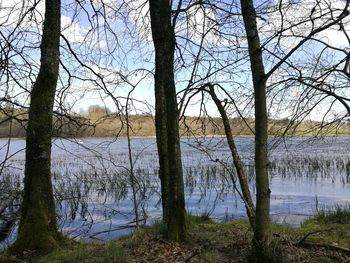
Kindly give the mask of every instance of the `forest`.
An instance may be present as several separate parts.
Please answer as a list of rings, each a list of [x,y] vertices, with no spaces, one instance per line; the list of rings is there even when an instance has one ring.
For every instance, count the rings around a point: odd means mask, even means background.
[[[348,262],[350,258],[350,208],[348,191],[350,180],[350,34],[349,0],[241,0],[237,1],[185,0],[0,0],[0,262]]]

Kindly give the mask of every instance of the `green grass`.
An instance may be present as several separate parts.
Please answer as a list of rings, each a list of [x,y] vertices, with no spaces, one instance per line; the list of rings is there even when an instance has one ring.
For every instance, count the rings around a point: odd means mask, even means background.
[[[196,225],[206,223],[213,223],[213,220],[206,214],[201,215],[197,215],[187,214],[187,216],[186,221],[188,226],[191,227],[194,225]],[[141,229],[141,231],[146,231],[147,233],[154,234],[165,235],[166,233],[166,227],[163,223],[162,221],[157,221],[151,226],[147,226]]]
[[[165,228],[161,221],[150,227],[142,228],[131,235],[120,239],[103,243],[83,243],[73,242],[44,257],[31,259],[27,262],[42,263],[95,263],[150,262],[166,263],[171,262],[246,262],[251,252],[251,242],[253,233],[247,220],[237,220],[221,224],[215,222],[205,215],[195,216],[190,214],[187,219],[188,225],[188,237],[185,243],[179,243],[166,240],[163,236]],[[324,216],[317,215],[314,219],[307,220],[300,228],[293,228],[286,225],[271,224],[270,228],[271,238],[269,262],[342,262],[348,258],[346,254],[330,250],[297,245],[307,234],[311,233],[305,241],[312,243],[334,244],[346,248],[350,248],[350,223],[344,219],[349,209],[341,208],[326,212]],[[0,262],[20,262],[0,254]]]
[[[312,242],[330,244],[350,249],[350,206],[341,206],[337,205],[332,209],[320,209],[317,213],[314,218],[308,220],[300,227],[302,228],[295,230],[304,234],[316,232],[308,237],[308,241]]]
[[[127,257],[123,249],[118,242],[112,241],[103,244],[73,243],[69,246],[65,246],[53,252],[48,255],[41,257],[35,257],[33,258],[24,256],[24,258],[20,260],[13,257],[7,256],[4,254],[0,255],[0,262],[3,263],[28,262],[37,263],[102,263],[125,263],[129,262]]]
[[[209,215],[205,214],[200,215],[196,215],[188,214],[187,217],[187,222],[190,224],[198,224],[209,223],[213,223],[213,221],[210,217]]]
[[[56,251],[42,258],[38,259],[32,262],[41,263],[57,263],[61,262],[70,263],[120,263],[128,262],[127,257],[123,249],[118,242],[113,241],[102,244],[77,244],[69,248],[64,248]]]
[[[318,210],[314,220],[316,220],[321,223],[333,223],[346,224],[350,224],[350,205],[343,206],[337,205],[332,209],[327,209],[323,208]]]

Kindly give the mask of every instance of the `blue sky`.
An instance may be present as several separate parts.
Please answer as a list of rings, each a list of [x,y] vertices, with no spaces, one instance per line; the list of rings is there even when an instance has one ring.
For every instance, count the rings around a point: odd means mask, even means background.
[[[149,28],[148,7],[145,0],[125,1],[125,6],[116,0],[105,0],[102,7],[100,0],[93,0],[94,8],[87,2],[81,1],[82,6],[77,6],[75,1],[64,0],[62,11],[62,33],[69,41],[81,61],[94,71],[82,67],[70,53],[64,40],[61,39],[61,61],[70,70],[73,77],[68,88],[63,92],[65,107],[74,111],[85,110],[92,104],[103,104],[113,110],[125,104],[125,98],[130,90],[135,88],[132,96],[135,100],[135,107],[147,112],[154,105],[153,82],[153,46]],[[178,44],[176,66],[177,90],[182,90],[187,86],[192,72],[196,76],[193,80],[197,86],[208,81],[218,82],[230,92],[242,110],[247,108],[245,113],[251,116],[253,112],[250,97],[252,93],[249,65],[241,18],[239,15],[228,15],[218,10],[208,8],[192,8],[189,12],[180,14],[176,28]],[[286,24],[304,19],[309,16],[313,6],[313,1],[299,1],[299,4],[291,6],[282,14],[277,11],[258,19],[263,44],[281,25],[280,21],[282,15]],[[276,57],[271,56],[285,53],[300,41],[300,38],[293,38],[287,35],[292,32],[287,30],[282,38],[271,41],[267,47],[269,52],[265,51],[265,63],[267,71],[277,62]],[[287,105],[288,98],[298,98],[305,88],[298,86],[292,86],[286,91],[270,97],[276,98],[276,105],[271,104],[271,115],[282,118],[290,116],[292,105]],[[291,57],[290,61],[303,67],[308,63],[313,62],[323,48],[314,41],[306,44],[302,50]],[[327,43],[342,48],[349,45],[345,36],[334,27],[318,37]],[[41,0],[36,9],[37,24],[33,25],[29,18],[26,24],[33,32],[25,36],[37,39],[40,31],[40,16],[44,8],[44,2]],[[291,71],[286,63],[271,79],[270,84],[286,79]],[[193,100],[192,106],[188,108],[187,115],[198,115],[200,97],[196,96]],[[319,119],[323,115],[329,102],[325,103],[313,111],[311,119]],[[311,23],[304,23],[292,30],[301,36],[307,34]],[[345,4],[341,1],[322,1],[325,5],[316,12],[326,12],[326,2],[339,9]],[[68,85],[68,76],[61,66],[61,76],[60,91]],[[39,61],[38,49],[31,50],[28,48],[26,55],[35,62]],[[336,60],[340,58],[341,52],[328,52],[323,60]],[[213,103],[208,100],[204,103],[210,115],[217,115]],[[199,48],[203,34],[207,34],[201,50],[198,56]],[[217,5],[227,8],[227,2],[216,1]],[[8,1],[0,0],[1,7],[10,5]],[[194,71],[193,66],[196,60],[202,61]],[[341,111],[340,106],[334,105],[334,111]],[[213,24],[214,19],[219,19],[220,24]],[[317,27],[326,21],[316,21]],[[190,35],[190,42],[182,40]],[[215,32],[219,31],[226,33],[220,36]],[[207,74],[213,74],[208,78],[202,80]],[[13,62],[19,62],[20,58],[14,58]],[[2,8],[1,17],[6,17]],[[275,90],[282,89],[282,86],[276,86]],[[27,0],[28,7],[33,0]],[[239,10],[232,9],[233,12],[239,13]],[[11,19],[17,19],[11,14]],[[347,90],[344,95],[350,95]],[[118,100],[112,99],[111,94]],[[185,61],[180,60],[181,55]]]

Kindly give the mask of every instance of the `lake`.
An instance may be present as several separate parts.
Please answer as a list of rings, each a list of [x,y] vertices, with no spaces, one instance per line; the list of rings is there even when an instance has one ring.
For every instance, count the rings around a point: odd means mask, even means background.
[[[74,238],[88,240],[109,240],[130,233],[135,226],[130,183],[130,167],[127,142],[126,138],[95,138],[61,139],[53,139],[52,158],[52,169],[59,226],[63,232]],[[318,209],[331,208],[338,204],[345,205],[350,199],[350,136],[317,138],[307,137],[269,138],[269,166],[271,197],[271,218],[276,222],[297,226],[304,220],[315,213]],[[207,214],[219,221],[246,217],[244,206],[229,175],[235,174],[229,150],[225,138],[217,137],[205,138],[182,138],[181,143],[187,211],[193,214]],[[138,208],[143,224],[149,224],[161,219],[160,186],[158,175],[158,160],[155,138],[131,138],[132,158],[135,176],[138,182],[137,187]],[[23,186],[24,153],[25,141],[21,139],[0,139],[0,162],[7,159],[1,166],[0,185],[0,207],[3,217],[18,216],[18,206],[20,202],[20,192]],[[246,137],[237,137],[235,141],[250,179],[250,187],[254,193],[254,138]],[[1,246],[5,246],[14,241],[16,234],[16,225]]]

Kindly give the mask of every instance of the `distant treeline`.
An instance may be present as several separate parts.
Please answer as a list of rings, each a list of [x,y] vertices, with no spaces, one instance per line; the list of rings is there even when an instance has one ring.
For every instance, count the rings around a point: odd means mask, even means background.
[[[64,114],[56,113],[53,121],[54,131],[53,136],[62,137],[127,137],[127,121],[125,116],[120,114],[104,110],[100,108],[97,108],[92,111],[78,114]],[[324,123],[313,121],[305,121],[299,122],[286,119],[280,120],[269,120],[269,131],[271,135],[332,135],[336,134],[343,135],[350,135],[350,124],[342,122],[336,123]],[[220,136],[224,135],[224,130],[220,118],[203,117],[183,117],[180,121],[180,132],[181,136],[192,136],[215,135]],[[0,137],[25,137],[26,131],[27,113],[19,110],[0,114]],[[145,114],[129,116],[130,136],[137,137],[155,136],[154,116]],[[235,135],[250,136],[254,134],[254,118],[248,118],[244,120],[241,118],[230,119],[232,129]]]

